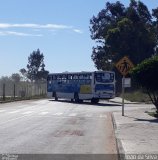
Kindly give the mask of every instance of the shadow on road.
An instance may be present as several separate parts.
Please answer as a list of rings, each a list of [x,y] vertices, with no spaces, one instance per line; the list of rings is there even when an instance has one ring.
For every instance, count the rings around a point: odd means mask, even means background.
[[[119,106],[123,106],[121,104],[111,103],[102,102],[102,101],[96,104],[91,103],[90,101],[86,101],[78,103],[76,102],[72,102],[68,100],[57,100],[59,101],[52,100],[48,100],[50,101],[61,102],[73,104],[80,104],[84,105],[97,106],[103,106],[104,107],[109,106],[107,107],[111,106],[115,107]]]
[[[126,115],[123,117],[131,118],[135,120],[133,121],[138,121],[142,122],[140,121],[144,122],[157,123],[158,123],[158,118],[152,119],[143,119],[130,116],[126,116]]]
[[[151,119],[153,120],[145,119],[141,119],[137,118],[136,121],[144,121],[152,123],[158,123],[158,119]]]

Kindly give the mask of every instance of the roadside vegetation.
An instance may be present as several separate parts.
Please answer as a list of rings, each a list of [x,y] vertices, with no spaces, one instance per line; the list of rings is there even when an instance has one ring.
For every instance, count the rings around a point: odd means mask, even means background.
[[[42,95],[37,95],[26,97],[5,97],[5,98],[4,100],[2,96],[0,99],[0,103],[5,103],[17,101],[28,100],[35,99],[33,100],[38,99],[39,99],[43,98],[41,99],[46,98],[46,94],[40,94]]]
[[[130,71],[132,77],[140,87],[141,87],[145,90],[149,97],[152,103],[155,105],[157,114],[158,114],[158,55],[155,55],[150,58],[146,59],[139,64]]]
[[[35,82],[42,81],[46,81],[48,73],[49,73],[46,69],[45,71],[44,57],[43,53],[38,49],[37,50],[32,52],[29,56],[28,59],[28,63],[25,70],[25,68],[20,69],[20,72],[24,79],[28,81]]]
[[[125,92],[125,96],[124,94],[125,99],[130,101],[133,102],[147,103],[151,103],[151,101],[147,93],[146,93],[141,90],[137,90],[135,91]]]
[[[156,111],[154,112],[147,112],[147,114],[153,117],[158,118],[158,115]]]
[[[91,38],[96,42],[96,46],[93,47],[91,56],[94,63],[97,69],[106,70],[112,70],[115,68],[115,64],[123,57],[126,56],[132,61],[134,65],[141,63],[144,59],[149,58],[153,55],[158,53],[158,30],[157,26],[158,22],[158,8],[154,9],[150,12],[145,4],[141,1],[131,0],[129,6],[124,6],[121,2],[117,1],[116,3],[107,2],[104,8],[99,12],[97,16],[93,16],[90,20],[90,24]]]

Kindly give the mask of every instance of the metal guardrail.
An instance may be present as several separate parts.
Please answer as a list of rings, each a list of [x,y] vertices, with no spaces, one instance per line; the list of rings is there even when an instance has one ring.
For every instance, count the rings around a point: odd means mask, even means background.
[[[12,83],[8,82],[10,83],[5,82],[7,83],[0,83],[0,101],[18,100],[23,99],[29,99],[38,97],[42,97],[46,96],[47,91],[46,82],[24,82]]]

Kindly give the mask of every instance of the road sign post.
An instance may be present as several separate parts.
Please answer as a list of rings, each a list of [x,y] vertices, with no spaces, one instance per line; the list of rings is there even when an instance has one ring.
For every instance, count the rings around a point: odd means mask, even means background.
[[[124,87],[125,80],[125,76],[123,76],[122,81],[122,116],[124,116],[124,100],[125,86]]]
[[[124,116],[124,101],[125,87],[125,76],[129,73],[130,69],[132,69],[134,67],[133,63],[129,60],[127,56],[125,56],[117,62],[116,65],[115,65],[119,72],[123,75],[122,82],[122,116]]]

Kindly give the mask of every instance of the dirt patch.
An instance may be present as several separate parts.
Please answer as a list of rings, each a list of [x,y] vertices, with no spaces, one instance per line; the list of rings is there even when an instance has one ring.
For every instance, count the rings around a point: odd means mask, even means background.
[[[84,136],[84,132],[81,130],[65,130],[63,131],[58,131],[54,133],[54,137],[59,137],[72,136]]]

